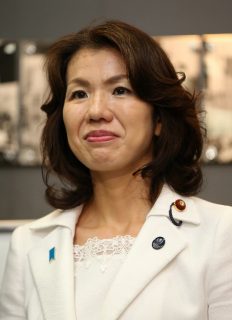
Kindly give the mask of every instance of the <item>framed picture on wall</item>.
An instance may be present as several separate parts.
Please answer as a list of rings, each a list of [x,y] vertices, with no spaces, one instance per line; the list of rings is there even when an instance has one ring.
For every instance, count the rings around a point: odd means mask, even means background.
[[[35,165],[40,164],[41,160],[39,143],[45,118],[45,114],[41,111],[40,107],[45,100],[48,93],[47,90],[47,83],[44,70],[44,55],[47,49],[48,45],[40,42],[24,41],[20,43],[19,70],[20,96],[20,109],[21,113],[20,122],[20,130],[19,134],[20,138],[20,148],[18,156],[18,162],[22,165]]]
[[[183,85],[190,91],[196,90],[202,92],[202,110],[205,111],[205,118],[207,130],[207,138],[202,160],[207,163],[215,163],[224,164],[232,162],[232,69],[232,34],[215,34],[214,35],[164,36],[156,38],[169,56],[177,71],[182,71],[186,73],[187,78]]]
[[[34,41],[24,41],[16,42],[4,40],[0,40],[0,165],[19,165],[26,166],[37,165],[41,163],[40,149],[39,144],[42,128],[45,118],[45,114],[39,109],[46,98],[47,90],[47,84],[44,69],[44,54],[47,50],[48,44]]]
[[[19,92],[18,69],[18,60],[19,44],[15,41],[8,41],[0,38],[0,164],[13,163],[17,162],[17,157],[19,149],[19,138],[18,134],[19,116]]]
[[[206,115],[208,135],[208,140],[206,150],[206,159],[215,160],[220,163],[227,163],[232,161],[232,34],[224,34],[222,35],[204,35],[203,39],[204,39],[206,49],[204,57],[205,65],[206,82],[204,98],[204,104],[207,111]]]

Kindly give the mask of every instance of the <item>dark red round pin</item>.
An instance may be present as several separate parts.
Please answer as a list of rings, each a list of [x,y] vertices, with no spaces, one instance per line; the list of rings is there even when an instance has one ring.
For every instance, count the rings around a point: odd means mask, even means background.
[[[181,211],[185,210],[186,206],[186,204],[182,199],[178,199],[174,202],[174,206],[175,206],[177,210]]]

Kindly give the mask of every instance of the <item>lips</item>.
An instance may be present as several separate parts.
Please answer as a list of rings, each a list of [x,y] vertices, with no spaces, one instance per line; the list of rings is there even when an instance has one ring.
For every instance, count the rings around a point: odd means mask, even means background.
[[[86,134],[85,139],[89,142],[103,142],[112,140],[118,137],[115,133],[110,131],[104,130],[93,130]]]

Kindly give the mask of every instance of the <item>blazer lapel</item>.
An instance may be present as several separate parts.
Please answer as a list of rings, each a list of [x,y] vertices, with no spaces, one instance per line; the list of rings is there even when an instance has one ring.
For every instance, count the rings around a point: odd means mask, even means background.
[[[53,213],[51,217],[37,221],[31,227],[35,233],[47,232],[46,236],[38,242],[38,245],[34,246],[29,253],[29,262],[41,304],[45,320],[46,319],[53,320],[62,320],[66,319],[71,320],[76,320],[75,309],[74,282],[73,240],[73,235],[75,227],[75,222],[81,211],[81,207],[76,211],[68,211],[61,214],[57,211]]]
[[[32,272],[42,307],[45,319],[64,320],[62,319],[76,320],[75,314],[74,293],[74,279],[72,247],[72,239],[70,230],[64,228],[58,227],[50,233],[38,247],[34,247],[32,251],[29,254],[29,258]]]
[[[179,227],[174,226],[168,216],[169,209],[172,202],[180,198],[180,196],[173,192],[165,186],[157,202],[148,214],[146,221],[140,231],[133,246],[126,259],[115,278],[104,302],[101,319],[106,320],[117,320],[123,312],[136,297],[149,283],[154,278],[174,259],[185,249],[188,244],[187,240]],[[191,199],[181,197],[184,201],[187,201],[187,205],[186,214],[173,211],[173,215],[175,219],[181,219],[188,223],[199,224],[199,217]],[[165,242],[164,246],[159,249],[154,249],[151,242],[159,237],[164,238]]]
[[[164,217],[149,217],[140,232],[125,262],[122,266],[115,279],[106,298],[103,308],[103,313],[101,319],[108,320],[117,320],[120,315],[133,300],[156,275],[186,247],[187,243],[183,237],[175,227]],[[152,241],[158,237],[163,237],[165,240],[165,244],[162,248],[157,250],[152,248]]]

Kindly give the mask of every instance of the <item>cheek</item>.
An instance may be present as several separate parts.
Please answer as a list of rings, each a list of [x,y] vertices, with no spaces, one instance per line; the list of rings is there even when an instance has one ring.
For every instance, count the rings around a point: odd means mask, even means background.
[[[134,121],[134,130],[138,130],[138,134],[144,135],[145,138],[153,137],[155,130],[153,121],[152,117],[152,113],[150,109],[148,110],[146,109],[143,113],[141,112],[137,117],[137,126],[136,126]]]
[[[75,135],[76,137],[79,130],[80,123],[79,122],[79,117],[76,113],[75,110],[69,109],[64,107],[63,114],[63,119],[66,130],[68,137],[68,138],[72,138],[72,135]]]
[[[67,137],[68,144],[73,153],[77,156],[76,154],[76,150],[78,142],[77,137],[78,137],[77,132],[76,125],[71,117],[70,119],[66,114],[63,118],[65,128]]]
[[[65,106],[64,104],[63,111],[63,120],[66,131],[68,131],[69,123],[69,114],[68,110]]]

